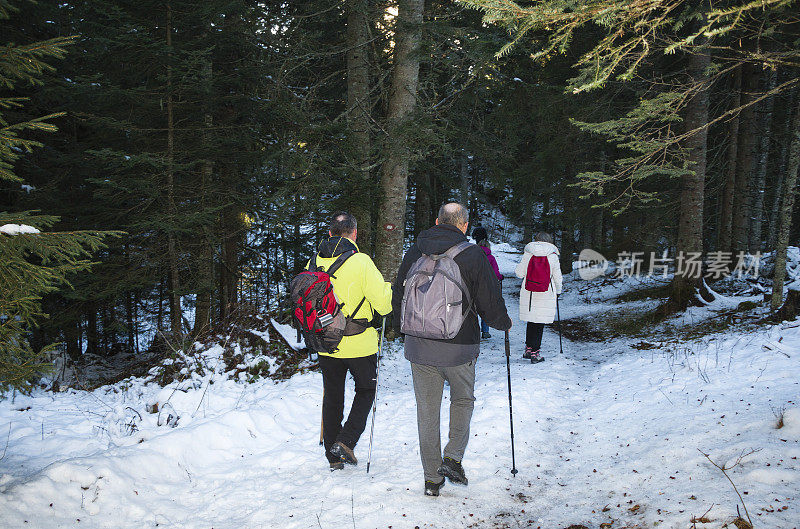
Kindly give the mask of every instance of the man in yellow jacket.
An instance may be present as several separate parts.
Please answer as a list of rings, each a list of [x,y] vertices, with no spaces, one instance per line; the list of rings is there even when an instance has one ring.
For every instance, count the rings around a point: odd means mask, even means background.
[[[362,333],[343,337],[335,353],[319,352],[319,362],[323,378],[324,395],[323,400],[323,435],[325,451],[331,470],[343,468],[343,463],[358,464],[353,450],[366,426],[366,422],[375,396],[378,341],[376,329],[368,325]],[[390,313],[392,296],[391,284],[386,282],[369,256],[359,252],[355,242],[357,237],[357,222],[354,216],[345,212],[337,212],[333,217],[329,227],[330,238],[321,243],[313,264],[326,271],[342,253],[352,250],[358,252],[347,258],[331,279],[334,291],[340,303],[345,316],[365,323],[372,320],[375,311],[384,316]],[[347,421],[342,425],[346,376],[349,370],[355,382],[355,395]]]

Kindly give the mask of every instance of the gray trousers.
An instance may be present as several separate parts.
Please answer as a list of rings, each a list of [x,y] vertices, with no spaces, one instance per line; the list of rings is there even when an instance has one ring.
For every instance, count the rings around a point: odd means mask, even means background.
[[[470,423],[474,405],[475,359],[465,364],[451,367],[437,367],[411,363],[412,375],[417,407],[417,415],[420,451],[425,480],[438,482],[442,479],[437,472],[443,457],[449,457],[460,462],[464,455],[469,438]],[[445,379],[449,382],[451,399],[449,425],[449,439],[442,454],[440,432],[440,411]]]

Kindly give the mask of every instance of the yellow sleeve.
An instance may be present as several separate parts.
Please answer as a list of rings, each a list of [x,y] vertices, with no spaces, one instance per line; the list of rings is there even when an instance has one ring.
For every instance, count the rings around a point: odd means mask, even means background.
[[[392,309],[392,293],[391,284],[385,281],[382,275],[370,258],[367,255],[364,264],[364,270],[362,276],[362,287],[365,299],[371,304],[372,308],[380,314],[385,315],[390,313]]]

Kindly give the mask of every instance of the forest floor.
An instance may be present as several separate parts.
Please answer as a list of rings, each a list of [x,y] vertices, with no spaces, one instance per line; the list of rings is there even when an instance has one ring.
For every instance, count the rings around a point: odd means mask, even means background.
[[[659,302],[642,299],[619,304],[614,298],[631,287],[623,281],[588,290],[585,282],[566,280],[561,317],[598,326],[580,341],[564,339],[562,355],[556,331],[546,330],[543,349],[546,362],[534,366],[521,359],[525,330],[516,317],[520,281],[512,277],[518,254],[508,245],[494,247],[503,274],[506,300],[515,324],[511,331],[514,419],[517,475],[512,477],[506,365],[502,332],[484,342],[477,366],[476,403],[469,446],[463,464],[470,480],[469,487],[445,486],[439,499],[424,497],[410,370],[399,343],[388,343],[381,367],[371,471],[365,474],[369,430],[355,449],[360,464],[331,474],[318,444],[322,386],[319,372],[304,372],[280,383],[266,379],[250,384],[226,377],[215,347],[204,352],[208,369],[162,388],[139,377],[91,391],[40,392],[0,402],[0,527],[55,528],[59,527],[136,528],[150,527],[229,528],[547,528],[733,528],[737,512],[746,519],[745,506],[756,528],[800,528],[800,321],[774,326],[736,326],[691,338],[671,336],[669,330],[732,311],[744,298],[726,298],[662,324],[656,339],[606,335],[601,326],[625,311],[648,310]],[[726,468],[744,503],[724,475],[711,461]],[[444,398],[442,432],[446,432],[448,400]]]

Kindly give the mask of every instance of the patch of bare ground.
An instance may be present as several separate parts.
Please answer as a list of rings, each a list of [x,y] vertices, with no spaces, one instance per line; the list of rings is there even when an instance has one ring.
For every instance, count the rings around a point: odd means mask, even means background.
[[[651,341],[690,340],[726,331],[745,332],[766,323],[759,305],[748,300],[733,309],[721,310],[710,316],[696,321],[681,321],[678,314],[668,311],[663,304],[653,308],[630,307],[618,306],[601,313],[562,320],[561,326],[564,337],[573,341],[588,342],[601,342],[622,338],[637,338]],[[640,342],[645,345],[637,348],[647,349],[647,342]],[[558,322],[553,329],[558,330]]]

